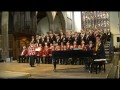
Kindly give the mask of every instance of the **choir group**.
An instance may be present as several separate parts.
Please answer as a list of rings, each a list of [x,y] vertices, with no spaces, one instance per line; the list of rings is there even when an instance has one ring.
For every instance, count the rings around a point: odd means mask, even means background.
[[[104,46],[104,43],[105,45],[106,41],[110,41],[111,36],[111,32],[106,30],[81,30],[81,32],[75,32],[71,31],[63,33],[62,31],[59,33],[55,33],[51,31],[45,34],[33,36],[31,37],[32,39],[28,47],[27,46],[23,46],[23,49],[19,57],[19,63],[22,62],[29,62],[30,66],[33,67],[34,67],[35,61],[38,64],[43,63],[52,64],[52,51],[62,51],[69,50],[78,49],[86,51],[89,50],[98,51],[99,54],[98,54],[100,57],[100,50],[99,46],[100,44]],[[60,64],[65,64],[67,63],[58,60],[58,64],[60,61]],[[76,64],[74,62],[70,64]],[[104,51],[103,48],[102,51]],[[103,57],[106,55],[102,56]],[[60,58],[62,58],[61,56]]]

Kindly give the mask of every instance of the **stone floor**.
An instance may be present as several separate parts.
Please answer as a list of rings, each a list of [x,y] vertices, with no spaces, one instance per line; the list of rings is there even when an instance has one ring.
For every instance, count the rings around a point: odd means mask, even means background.
[[[1,71],[0,74],[0,78],[3,79],[26,79],[30,77],[32,75],[28,73],[26,73],[22,72],[24,73],[19,72],[7,71]]]
[[[104,71],[99,72],[101,73],[96,74],[95,72],[91,73],[90,74],[88,70],[87,72],[84,68],[84,65],[57,65],[57,70],[55,73],[53,70],[53,65],[51,64],[41,64],[37,65],[37,63],[35,67],[30,67],[28,63],[17,63],[15,60],[14,62],[8,63],[5,62],[1,63],[0,64],[0,72],[4,71],[19,72],[24,73],[28,73],[32,76],[28,77],[31,79],[31,78],[38,79],[44,78],[45,79],[57,79],[57,78],[59,79],[64,78],[85,79],[92,79],[97,78],[101,79],[103,78],[107,78],[107,76],[109,72],[112,65],[111,63],[107,64],[106,65],[106,70],[105,74]]]

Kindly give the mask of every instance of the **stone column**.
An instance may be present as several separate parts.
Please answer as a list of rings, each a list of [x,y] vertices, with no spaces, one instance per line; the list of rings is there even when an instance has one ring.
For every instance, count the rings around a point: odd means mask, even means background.
[[[54,31],[54,24],[49,22],[50,24],[50,30],[53,31]]]
[[[120,33],[119,26],[120,22],[119,21],[119,13],[117,12],[110,12],[110,30],[113,35],[113,45],[117,48],[119,48],[119,43],[117,41],[117,37],[120,37]]]
[[[2,37],[2,59],[5,60],[6,60],[7,57],[8,59],[9,55],[9,44],[8,37],[9,39],[8,34],[8,24],[9,12],[5,12],[7,11],[3,12],[2,13],[2,17],[1,21],[2,19],[1,23]]]
[[[34,35],[37,31],[37,15],[33,15],[32,21],[33,27],[32,25],[32,29],[34,33]]]
[[[74,10],[72,13],[72,31],[75,31],[75,27],[74,16]]]

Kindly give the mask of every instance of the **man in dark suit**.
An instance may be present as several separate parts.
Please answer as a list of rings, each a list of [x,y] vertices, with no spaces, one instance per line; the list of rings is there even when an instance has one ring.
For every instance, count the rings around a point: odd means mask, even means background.
[[[104,46],[102,42],[100,41],[102,40],[97,40],[96,45],[96,58],[98,59],[102,59],[106,58],[105,53]]]
[[[94,34],[94,32],[90,31],[89,40],[90,41],[94,42],[92,43],[95,44],[96,40]]]
[[[63,35],[62,39],[61,37],[61,42],[63,42],[63,45],[66,45],[67,41],[68,41],[65,35]]]
[[[60,36],[57,36],[56,44],[57,42],[59,46],[61,45],[61,41]]]
[[[28,52],[25,45],[24,47],[23,45],[23,49],[19,57],[19,64],[20,62],[25,63],[26,56]]]
[[[111,34],[110,30],[108,30],[107,35],[107,41],[110,41],[111,37]]]

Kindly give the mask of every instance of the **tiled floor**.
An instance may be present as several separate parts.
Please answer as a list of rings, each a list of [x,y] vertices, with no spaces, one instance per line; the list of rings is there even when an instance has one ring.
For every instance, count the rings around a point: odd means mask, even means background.
[[[74,78],[79,79],[77,78],[83,79],[81,78],[85,79],[88,78],[86,79],[91,78],[89,79],[98,78],[106,78],[109,72],[112,65],[110,62],[110,64],[106,64],[106,70],[105,74],[104,71],[101,72],[97,74],[95,72],[91,73],[90,74],[88,70],[87,72],[84,68],[84,65],[57,65],[57,70],[55,73],[53,70],[53,65],[51,64],[44,64],[36,65],[36,67],[30,67],[28,63],[22,63],[12,62],[10,63],[0,63],[0,71],[6,71],[19,72],[30,73],[31,75],[30,79],[31,78],[37,78],[35,79],[42,78],[46,79],[50,78],[54,79],[59,78]]]

